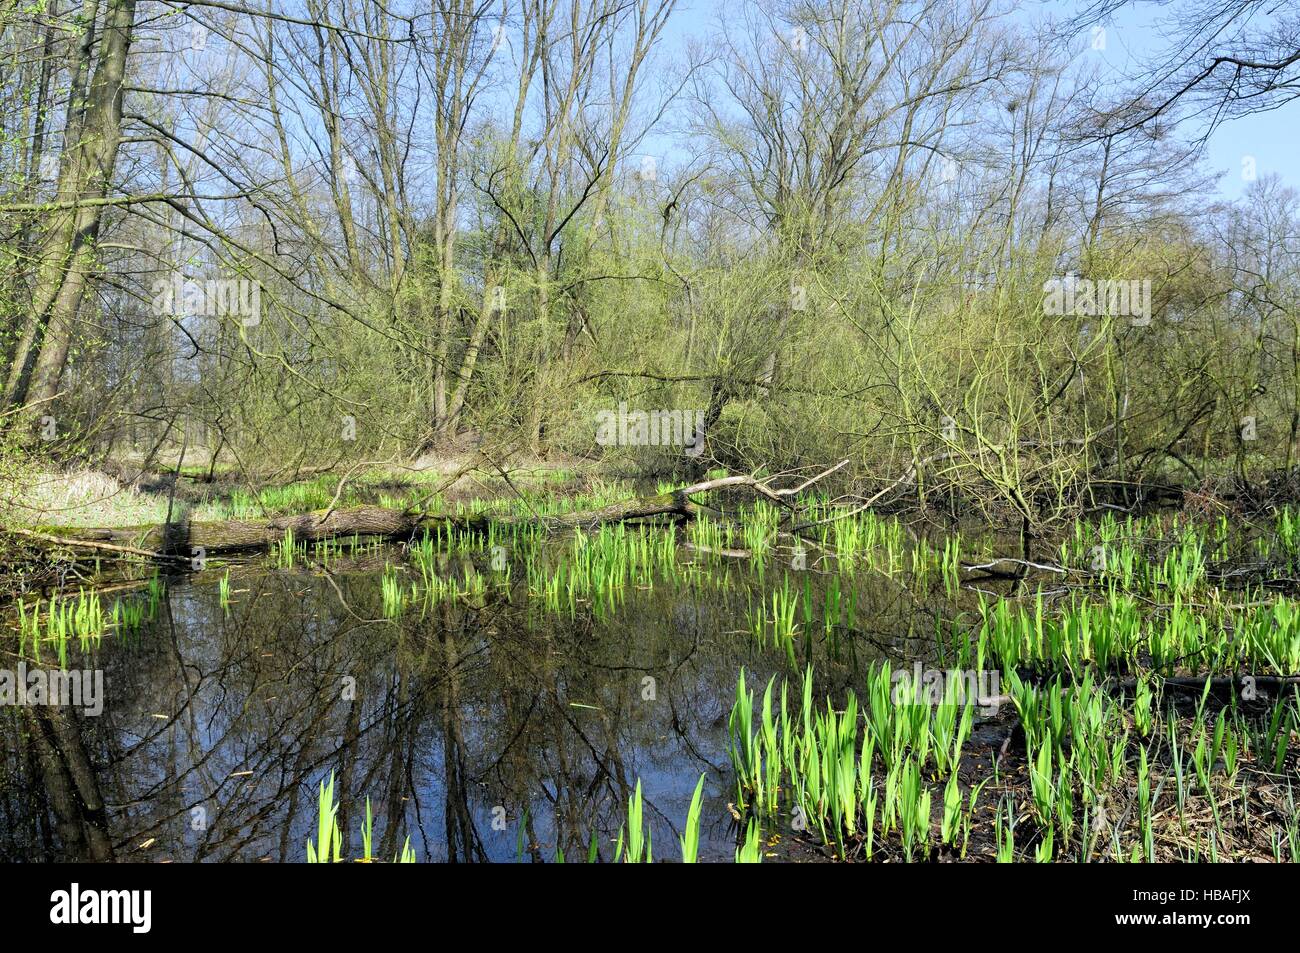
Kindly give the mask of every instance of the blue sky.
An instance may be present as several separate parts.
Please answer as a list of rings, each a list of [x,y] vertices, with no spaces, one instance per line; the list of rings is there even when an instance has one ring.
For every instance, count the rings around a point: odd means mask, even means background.
[[[1255,175],[1278,174],[1287,185],[1300,186],[1300,158],[1297,154],[1297,128],[1300,124],[1300,100],[1269,112],[1253,114],[1225,122],[1214,131],[1206,144],[1205,165],[1208,170],[1222,174],[1218,180],[1219,193],[1228,199],[1238,197],[1249,183],[1243,175],[1243,158],[1254,158]],[[1167,41],[1160,24],[1178,15],[1178,4],[1164,6],[1132,4],[1107,28],[1107,50],[1099,54],[1087,49],[1084,55],[1099,55],[1112,66],[1118,79],[1139,70],[1151,62],[1159,62]],[[1044,10],[1069,12],[1074,4],[1053,2],[1031,4]],[[1204,127],[1188,124],[1185,134],[1199,134]]]
[[[1274,110],[1225,122],[1212,134],[1206,145],[1204,167],[1218,175],[1218,193],[1225,198],[1237,198],[1249,182],[1243,177],[1243,157],[1253,157],[1256,177],[1277,173],[1286,185],[1300,188],[1300,100]],[[1167,5],[1133,4],[1107,25],[1105,51],[1093,51],[1087,34],[1079,40],[1079,56],[1098,57],[1107,64],[1117,81],[1158,57],[1166,42],[1159,30],[1159,20],[1177,14],[1177,3]],[[672,57],[681,55],[692,38],[704,39],[717,29],[719,9],[734,8],[749,0],[680,0],[666,29],[664,53]],[[1058,0],[1015,0],[1016,9],[1011,18],[1028,22],[1042,18],[1067,19],[1077,8],[1077,3]],[[1199,134],[1201,130],[1189,125],[1179,130],[1188,135]]]

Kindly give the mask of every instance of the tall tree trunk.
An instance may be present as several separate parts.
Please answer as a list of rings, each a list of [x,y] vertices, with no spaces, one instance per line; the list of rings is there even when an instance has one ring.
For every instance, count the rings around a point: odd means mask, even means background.
[[[95,243],[102,217],[102,205],[76,204],[53,212],[33,294],[35,316],[45,324],[45,333],[28,388],[24,388],[17,354],[11,372],[11,386],[6,387],[7,402],[44,401],[55,397],[65,367],[81,302],[95,263]],[[65,143],[65,149],[74,149],[60,178],[60,202],[91,202],[105,197],[109,187],[120,138],[124,78],[134,22],[136,0],[109,0],[100,47],[100,56],[91,85],[86,110],[77,141]]]

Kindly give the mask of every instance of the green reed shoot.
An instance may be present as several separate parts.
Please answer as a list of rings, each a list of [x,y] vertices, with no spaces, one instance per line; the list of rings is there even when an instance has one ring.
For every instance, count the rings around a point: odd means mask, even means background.
[[[751,818],[747,825],[745,838],[742,844],[736,849],[735,863],[761,863],[762,859],[760,831],[757,822]]]
[[[683,863],[696,863],[698,859],[699,841],[703,791],[705,775],[701,774],[694,791],[688,812],[684,830],[680,838]]]
[[[338,862],[341,858],[342,838],[337,821],[338,806],[334,791],[335,781],[334,772],[331,771],[328,784],[322,780],[318,793],[317,835],[315,843],[309,838],[307,844],[307,863],[323,863]]]
[[[626,824],[620,826],[615,853],[615,862],[634,863],[653,863],[651,832],[644,826],[644,806],[640,779],[638,779],[633,793],[629,798]]]

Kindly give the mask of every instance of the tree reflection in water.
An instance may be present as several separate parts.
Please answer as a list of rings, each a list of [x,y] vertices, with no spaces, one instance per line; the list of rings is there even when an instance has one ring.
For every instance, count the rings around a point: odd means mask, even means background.
[[[1,715],[0,856],[7,860],[302,860],[315,812],[317,783],[334,769],[339,779],[339,821],[357,856],[367,795],[373,803],[380,857],[392,858],[408,835],[421,861],[477,862],[524,859],[585,858],[592,832],[607,859],[638,776],[659,855],[671,855],[697,778],[707,774],[701,857],[729,857],[735,845],[725,723],[742,665],[764,679],[783,665],[782,653],[762,651],[741,627],[746,611],[744,593],[735,587],[667,586],[630,593],[617,613],[600,614],[580,606],[574,618],[546,614],[516,591],[511,599],[491,588],[480,606],[444,603],[390,622],[381,618],[380,571],[355,567],[330,574],[245,571],[227,614],[211,580],[177,578],[157,619],[130,639],[106,638],[84,658],[73,652],[70,667],[104,668],[107,700],[99,718],[66,708],[13,709]]]

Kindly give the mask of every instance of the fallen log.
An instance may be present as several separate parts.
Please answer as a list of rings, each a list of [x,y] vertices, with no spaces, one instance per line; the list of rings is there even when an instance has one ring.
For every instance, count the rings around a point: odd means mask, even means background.
[[[154,551],[138,549],[134,547],[89,539],[83,539],[73,536],[11,528],[5,531],[9,534],[40,543],[63,545],[108,553],[114,555],[134,555],[149,558],[156,558],[162,554]],[[178,560],[184,557],[171,557]]]
[[[491,525],[539,525],[548,530],[591,529],[606,524],[653,518],[691,519],[699,512],[691,497],[714,490],[745,489],[789,507],[794,496],[847,464],[843,461],[789,489],[773,489],[770,478],[730,476],[698,483],[661,494],[623,501],[595,509],[544,517],[514,515],[425,513],[370,505],[341,509],[334,508],[258,521],[187,521],[179,523],[109,528],[41,527],[37,530],[0,530],[4,534],[52,546],[59,545],[120,555],[137,555],[172,562],[193,556],[266,550],[290,533],[295,541],[315,542],[337,537],[362,536],[388,539],[407,538],[419,530],[439,526],[484,531]]]
[[[688,500],[680,500],[668,495],[594,510],[537,519],[513,516],[423,514],[376,506],[364,506],[279,517],[261,521],[194,521],[178,524],[96,528],[42,527],[40,531],[6,530],[11,535],[42,543],[171,561],[201,553],[207,555],[266,550],[291,533],[295,541],[315,542],[332,538],[360,536],[388,539],[407,538],[421,529],[442,525],[484,531],[490,523],[505,524],[539,523],[550,528],[592,527],[607,523],[654,516],[690,515],[694,509]]]

